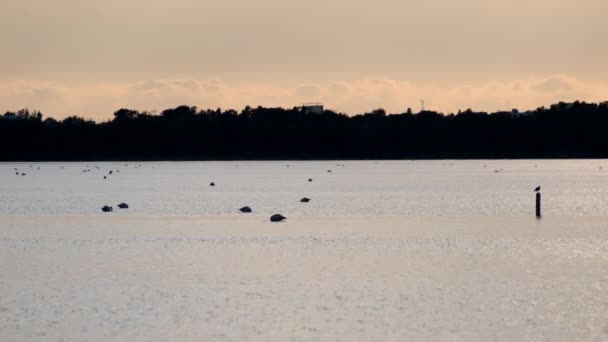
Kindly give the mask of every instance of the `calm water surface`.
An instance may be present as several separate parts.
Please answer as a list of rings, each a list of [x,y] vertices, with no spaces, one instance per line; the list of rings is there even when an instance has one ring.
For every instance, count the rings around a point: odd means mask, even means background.
[[[247,205],[254,209],[254,215],[266,216],[276,211],[293,216],[317,217],[321,216],[364,217],[383,215],[429,216],[513,216],[530,215],[534,208],[533,187],[543,185],[544,214],[565,216],[588,215],[608,215],[608,160],[548,160],[480,161],[438,161],[244,162],[42,163],[0,163],[0,214],[38,215],[97,214],[102,206],[128,202],[132,208],[125,215],[236,215],[239,207]],[[298,200],[304,196],[312,198],[310,203],[303,205]],[[25,172],[26,176],[17,176],[14,172]],[[216,187],[209,187],[210,182],[215,182]]]
[[[60,163],[0,163],[0,341],[405,341],[608,341],[608,160],[561,160],[479,161],[198,162]],[[544,218],[534,219],[534,186],[543,187]],[[126,201],[131,209],[102,214],[102,205],[115,205]],[[268,221],[269,215],[278,212],[289,218],[279,225]],[[237,209],[247,204],[255,213],[242,215]],[[308,204],[298,202],[304,196],[313,199]]]

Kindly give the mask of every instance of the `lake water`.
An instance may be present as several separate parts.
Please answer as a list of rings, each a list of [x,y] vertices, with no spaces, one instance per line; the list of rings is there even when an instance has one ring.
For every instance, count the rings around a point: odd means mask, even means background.
[[[125,341],[276,340],[483,340],[608,340],[608,160],[562,160],[444,161],[119,162],[53,163],[0,163],[0,341],[110,340]],[[534,218],[534,187],[542,185],[543,219]],[[287,216],[286,223],[270,223],[267,218],[276,212]],[[253,208],[252,215],[237,212],[244,204]],[[113,213],[102,213],[100,208],[105,204],[115,206]],[[117,210],[120,201],[130,204],[129,210]],[[298,202],[304,196],[313,199],[308,203]]]
[[[237,215],[237,209],[245,205],[253,207],[253,216],[265,217],[278,211],[291,216],[310,217],[434,216],[528,216],[534,213],[534,187],[542,185],[544,213],[551,216],[608,215],[608,160],[525,160],[521,161],[417,161],[273,162],[212,162],[92,163],[0,163],[0,215],[82,215],[101,214],[100,208],[106,204],[114,206],[122,201],[131,204],[129,212],[113,213],[117,215],[198,216],[222,216]],[[299,199],[305,196],[313,199],[306,205],[300,205]],[[15,175],[15,167],[27,176]],[[209,187],[211,181],[218,186]]]

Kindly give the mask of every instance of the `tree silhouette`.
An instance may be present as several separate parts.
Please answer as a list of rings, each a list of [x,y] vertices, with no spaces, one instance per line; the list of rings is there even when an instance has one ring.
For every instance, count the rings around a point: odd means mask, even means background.
[[[608,101],[596,104],[582,102],[566,103],[560,102],[547,108],[541,107],[533,111],[521,112],[515,110],[492,113],[479,112],[469,109],[453,114],[443,114],[427,110],[414,114],[409,108],[405,113],[389,114],[381,108],[362,114],[349,116],[329,110],[320,113],[306,112],[297,107],[290,109],[247,106],[239,112],[234,110],[210,109],[201,110],[190,106],[180,106],[162,111],[160,115],[123,108],[116,111],[112,120],[98,123],[76,116],[70,116],[60,121],[50,118],[43,119],[42,113],[25,109],[0,115],[0,160],[85,160],[156,159],[179,160],[240,159],[329,159],[348,158],[361,159],[384,158],[557,158],[608,157],[608,135],[604,134],[608,123]]]

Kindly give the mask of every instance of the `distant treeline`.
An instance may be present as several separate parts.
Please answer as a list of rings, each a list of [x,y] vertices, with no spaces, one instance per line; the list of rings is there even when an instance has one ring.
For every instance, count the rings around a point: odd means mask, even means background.
[[[608,102],[597,104],[577,102],[557,104],[522,113],[516,111],[489,113],[468,110],[454,114],[445,115],[432,111],[410,112],[389,115],[382,109],[359,115],[349,116],[331,111],[308,111],[300,107],[289,109],[278,108],[246,107],[240,113],[234,110],[199,110],[195,107],[182,106],[164,111],[158,115],[127,109],[119,109],[112,120],[99,123],[74,116],[58,121],[52,118],[43,119],[42,113],[25,110],[9,112],[0,117],[0,161],[29,160],[215,160],[238,159],[378,159],[407,158],[608,158]]]

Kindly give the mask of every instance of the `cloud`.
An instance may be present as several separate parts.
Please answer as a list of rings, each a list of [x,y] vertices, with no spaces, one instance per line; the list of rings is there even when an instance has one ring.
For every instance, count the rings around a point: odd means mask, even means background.
[[[538,81],[534,86],[535,89],[544,92],[552,93],[557,92],[570,91],[577,90],[585,86],[581,82],[574,78],[562,75],[557,75]]]
[[[48,115],[60,118],[75,114],[99,120],[111,118],[113,112],[120,108],[131,108],[140,110],[157,111],[180,105],[194,105],[200,108],[229,108],[240,109],[247,105],[278,106],[290,108],[304,102],[321,101],[329,108],[350,114],[362,113],[381,107],[392,113],[403,112],[410,106],[416,112],[420,107],[420,99],[424,99],[426,108],[449,113],[468,108],[490,111],[518,108],[524,110],[563,101],[585,100],[594,102],[607,100],[608,84],[591,83],[566,75],[549,75],[544,77],[451,86],[418,84],[407,81],[384,78],[363,79],[354,81],[311,84],[279,85],[266,83],[225,83],[220,80],[172,79],[166,80],[149,80],[135,83],[113,84],[108,83],[76,85],[52,82],[0,82],[0,111],[13,110],[24,108],[37,109]]]
[[[321,90],[318,86],[312,85],[301,85],[303,86],[299,86],[296,90],[296,94],[298,97],[305,98],[313,98],[311,99],[318,98],[321,94]]]

